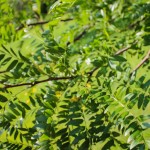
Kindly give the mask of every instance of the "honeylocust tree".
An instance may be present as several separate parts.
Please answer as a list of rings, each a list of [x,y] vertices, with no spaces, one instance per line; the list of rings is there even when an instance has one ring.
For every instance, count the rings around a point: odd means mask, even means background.
[[[150,67],[149,63],[150,53],[150,4],[148,0],[61,0],[43,1],[37,0],[0,0],[0,16],[1,20],[0,25],[0,101],[0,148],[12,150],[16,149],[32,150],[36,149],[41,150],[55,150],[59,149],[72,150],[95,150],[100,149],[104,150],[109,149],[136,149],[146,150],[150,149],[150,87]]]

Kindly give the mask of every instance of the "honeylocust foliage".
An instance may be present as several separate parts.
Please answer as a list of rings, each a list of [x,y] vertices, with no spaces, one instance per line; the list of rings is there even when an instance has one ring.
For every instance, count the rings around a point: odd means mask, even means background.
[[[150,52],[150,4],[148,0],[51,0],[47,1],[33,0],[1,0],[0,3],[0,74],[0,149],[7,150],[96,150],[115,150],[129,149],[138,150],[146,150],[150,149],[150,68],[149,62]]]

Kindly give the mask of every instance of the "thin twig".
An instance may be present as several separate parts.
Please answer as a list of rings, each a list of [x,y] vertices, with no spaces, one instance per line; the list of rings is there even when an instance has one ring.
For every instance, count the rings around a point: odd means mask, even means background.
[[[50,21],[41,21],[39,22],[32,23],[28,24],[25,25],[29,26],[33,26],[46,24]],[[20,26],[16,28],[16,31],[18,31],[25,27],[24,23],[23,25],[22,23]]]
[[[84,35],[86,34],[86,30],[83,31],[83,32],[76,37],[75,36],[74,42],[75,42],[81,39],[83,36]]]
[[[134,70],[130,73],[132,74],[140,68],[150,57],[150,49],[149,52],[147,54],[142,60],[135,68],[136,69],[132,69]]]
[[[72,18],[68,18],[66,19],[61,19],[60,21],[64,22],[71,21],[74,19]]]
[[[138,42],[139,41],[135,41],[132,43],[133,44],[129,46],[119,50],[115,53],[115,55],[119,55],[131,48],[132,46]]]
[[[83,36],[84,35],[86,34],[86,30],[83,31],[83,32],[76,37],[75,37],[73,42],[75,42],[81,39]],[[67,46],[72,43],[68,42],[67,45]]]
[[[75,37],[73,42],[79,41],[87,32],[87,30],[92,26],[85,26],[84,30],[77,36]],[[68,41],[67,46],[72,43],[69,42]]]
[[[9,84],[5,84],[5,88],[4,86],[5,89],[16,87],[25,86],[32,86],[42,83],[50,81],[54,81],[61,80],[73,79],[77,77],[78,76],[70,76],[68,77],[50,77],[46,79],[38,81],[37,81],[30,83],[24,83],[11,85]]]
[[[93,76],[91,75],[100,67],[95,67],[94,69],[86,73],[89,74],[89,77]]]
[[[31,24],[26,24],[26,26],[32,26],[41,25],[49,23],[49,21],[39,21],[41,22],[29,23]],[[20,26],[16,28],[16,31],[18,31],[25,27],[24,23],[23,25],[22,23]],[[72,18],[66,18],[68,19],[63,19],[59,21],[65,22],[73,20]]]
[[[31,26],[40,25],[46,24],[50,21],[43,21],[39,22],[27,24],[27,26]]]

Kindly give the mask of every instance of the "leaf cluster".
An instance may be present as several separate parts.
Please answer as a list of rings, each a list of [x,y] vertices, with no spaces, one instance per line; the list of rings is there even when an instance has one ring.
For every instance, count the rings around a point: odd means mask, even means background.
[[[150,5],[147,0],[129,0],[125,1],[121,0],[93,0],[86,1],[74,0],[43,1],[38,0],[30,1],[7,1],[1,0],[0,5],[2,22],[0,24],[1,37],[0,59],[0,149],[47,150],[52,150],[61,149],[70,150],[75,149],[79,150],[112,149],[139,149],[146,150],[150,149],[150,112],[149,108],[150,104],[150,81],[149,77],[150,73],[149,59],[150,55],[149,35],[150,29],[150,18],[149,11]]]

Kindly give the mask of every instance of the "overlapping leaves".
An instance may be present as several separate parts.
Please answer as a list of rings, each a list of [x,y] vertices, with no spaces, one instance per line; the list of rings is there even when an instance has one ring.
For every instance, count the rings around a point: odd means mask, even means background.
[[[5,35],[3,27],[2,38],[3,42],[0,49],[0,113],[0,136],[2,136],[0,147],[2,149],[38,149],[42,150],[57,149],[103,149],[150,149],[149,123],[150,119],[149,112],[150,91],[149,87],[150,83],[149,78],[149,64],[148,60],[141,68],[134,70],[149,49],[148,38],[149,40],[149,5],[148,1],[138,1],[134,3],[130,1],[125,2],[121,1],[78,1],[63,0],[54,2],[49,8],[49,14],[38,14],[40,11],[35,12],[29,11],[30,17],[36,14],[36,21],[44,18],[49,19],[49,23],[37,27],[24,25],[26,31],[19,33],[11,32],[7,29]],[[19,41],[14,42],[15,38],[12,41],[12,37],[5,38],[11,34],[15,34],[16,39],[21,37]],[[1,3],[3,10],[0,15],[5,14],[3,6],[7,7],[8,4]],[[35,4],[41,4],[42,2],[36,0]],[[18,13],[17,18],[23,19]],[[10,7],[8,12],[13,14]],[[25,13],[23,9],[21,14]],[[19,23],[14,21],[15,25]],[[8,17],[5,22],[9,21]]]

